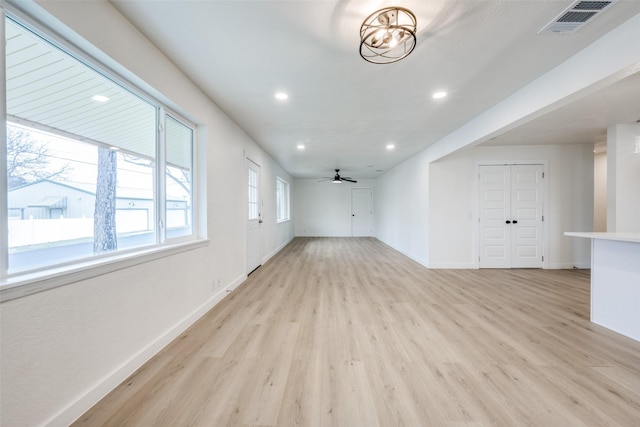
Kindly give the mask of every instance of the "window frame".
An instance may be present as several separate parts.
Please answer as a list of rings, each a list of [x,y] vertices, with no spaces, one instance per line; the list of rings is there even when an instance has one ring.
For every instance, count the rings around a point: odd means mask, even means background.
[[[153,190],[156,215],[156,238],[154,243],[146,246],[95,255],[43,267],[8,273],[9,262],[8,231],[8,183],[6,173],[0,174],[0,224],[0,302],[10,300],[75,282],[208,245],[206,233],[201,226],[202,197],[198,187],[198,168],[197,155],[199,139],[202,133],[197,125],[169,105],[170,101],[162,102],[148,92],[155,90],[142,81],[134,84],[96,58],[96,55],[80,49],[75,41],[83,45],[89,44],[83,39],[71,41],[12,6],[4,4],[0,8],[0,30],[4,41],[6,34],[6,20],[10,19],[51,43],[66,54],[83,63],[92,70],[132,93],[155,107],[157,116],[155,173]],[[191,160],[191,233],[183,236],[166,239],[166,178],[165,174],[166,144],[164,128],[166,115],[191,129],[192,135]],[[0,163],[6,165],[7,159],[6,148],[7,126],[6,93],[6,43],[2,43],[1,52],[2,60],[0,64],[4,77],[0,82],[1,100],[4,106],[0,134]],[[123,66],[117,64],[118,68],[124,70]]]
[[[291,220],[290,205],[290,186],[288,182],[277,175],[276,180],[276,223],[286,222]],[[281,216],[283,208],[286,213],[283,217]],[[282,187],[282,190],[279,188]],[[279,199],[282,197],[282,200]]]
[[[164,169],[158,173],[158,179],[165,183],[163,188],[163,192],[161,201],[162,207],[162,219],[164,226],[164,230],[161,240],[163,242],[167,240],[166,234],[167,228],[167,199],[166,188],[167,176],[166,172],[167,164],[167,134],[166,129],[167,117],[181,125],[185,126],[191,130],[191,168],[190,172],[191,184],[191,193],[190,191],[191,207],[189,217],[191,228],[191,235],[180,236],[169,239],[171,241],[175,241],[188,239],[197,234],[196,197],[196,169],[195,164],[197,144],[197,128],[193,123],[174,111],[165,107],[161,107],[161,111],[163,110],[164,116],[162,117],[164,122],[161,131],[162,138],[163,143],[159,143],[158,152],[162,151]]]
[[[252,163],[257,169],[257,165],[249,160],[247,167],[247,217],[248,221],[256,221],[260,220],[261,213],[260,212],[260,191],[259,193],[260,179],[258,170],[251,166]]]

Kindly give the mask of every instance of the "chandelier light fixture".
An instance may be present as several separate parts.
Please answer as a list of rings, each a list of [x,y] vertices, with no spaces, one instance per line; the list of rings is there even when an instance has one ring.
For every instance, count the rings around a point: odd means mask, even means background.
[[[416,33],[417,23],[415,15],[408,9],[400,7],[386,7],[375,12],[366,18],[360,29],[360,54],[362,58],[371,63],[382,64],[392,63],[404,58],[412,52],[416,44]]]

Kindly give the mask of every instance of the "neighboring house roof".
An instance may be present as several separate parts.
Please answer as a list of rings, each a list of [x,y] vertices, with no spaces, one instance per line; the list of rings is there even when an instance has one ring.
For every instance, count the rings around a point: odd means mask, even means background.
[[[58,208],[66,208],[66,196],[46,196],[38,200],[29,204],[28,207],[37,207]]]
[[[36,185],[43,183],[48,183],[71,189],[93,195],[95,195],[95,192],[91,192],[78,187],[55,181],[48,179],[41,179],[36,181],[25,184],[8,190],[9,194],[10,193],[17,190]]]

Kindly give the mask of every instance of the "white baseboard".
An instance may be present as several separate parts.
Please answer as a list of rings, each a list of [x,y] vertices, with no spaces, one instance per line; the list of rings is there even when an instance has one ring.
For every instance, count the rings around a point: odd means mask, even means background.
[[[263,264],[265,263],[288,245],[295,237],[295,236],[290,238],[285,242],[274,250],[268,254],[263,258],[262,263]]]
[[[227,293],[234,290],[246,280],[248,276],[245,273],[237,278],[233,281],[224,289]]]
[[[433,269],[478,269],[478,268],[477,264],[471,263],[431,263],[428,268]]]
[[[247,276],[243,275],[233,281],[227,286],[221,289],[202,305],[188,315],[158,338],[112,372],[81,396],[48,420],[45,425],[62,427],[70,425],[131,375],[199,319],[233,290],[243,283]]]
[[[399,249],[379,238],[375,236],[371,236],[378,240],[391,248],[396,251],[400,253],[414,261],[423,266],[429,268],[427,265],[427,261],[426,260],[422,260],[416,257],[409,253]]]
[[[574,264],[562,263],[554,263],[552,264],[550,263],[544,267],[547,269],[590,269],[591,265],[588,263],[578,263]]]

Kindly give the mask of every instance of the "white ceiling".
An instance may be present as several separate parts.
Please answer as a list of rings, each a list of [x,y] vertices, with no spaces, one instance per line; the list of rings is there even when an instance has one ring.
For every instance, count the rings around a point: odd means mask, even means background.
[[[578,101],[556,110],[485,143],[485,145],[541,145],[562,143],[575,144],[587,143],[592,145],[606,143],[606,129],[611,125],[619,123],[631,123],[640,122],[640,73],[636,73],[601,90],[582,98]]]
[[[481,0],[399,1],[329,0],[263,1],[184,1],[114,0],[110,2],[197,84],[218,105],[296,179],[329,176],[335,168],[356,179],[375,178],[407,158],[428,147],[528,83],[567,59],[640,11],[640,0],[620,0],[574,34],[538,34],[539,30],[573,2],[563,0],[533,1]],[[537,143],[592,143],[600,141],[608,125],[640,119],[640,78],[634,76],[502,135],[490,144]],[[410,56],[395,64],[377,65],[365,62],[358,53],[360,25],[369,14],[383,6],[403,6],[415,12],[418,22],[418,45]],[[445,89],[450,95],[443,100],[432,100],[431,93]],[[290,98],[285,102],[274,99],[275,91],[286,91]],[[389,142],[396,145],[392,152],[384,148]],[[300,143],[307,147],[302,153],[295,148]]]

